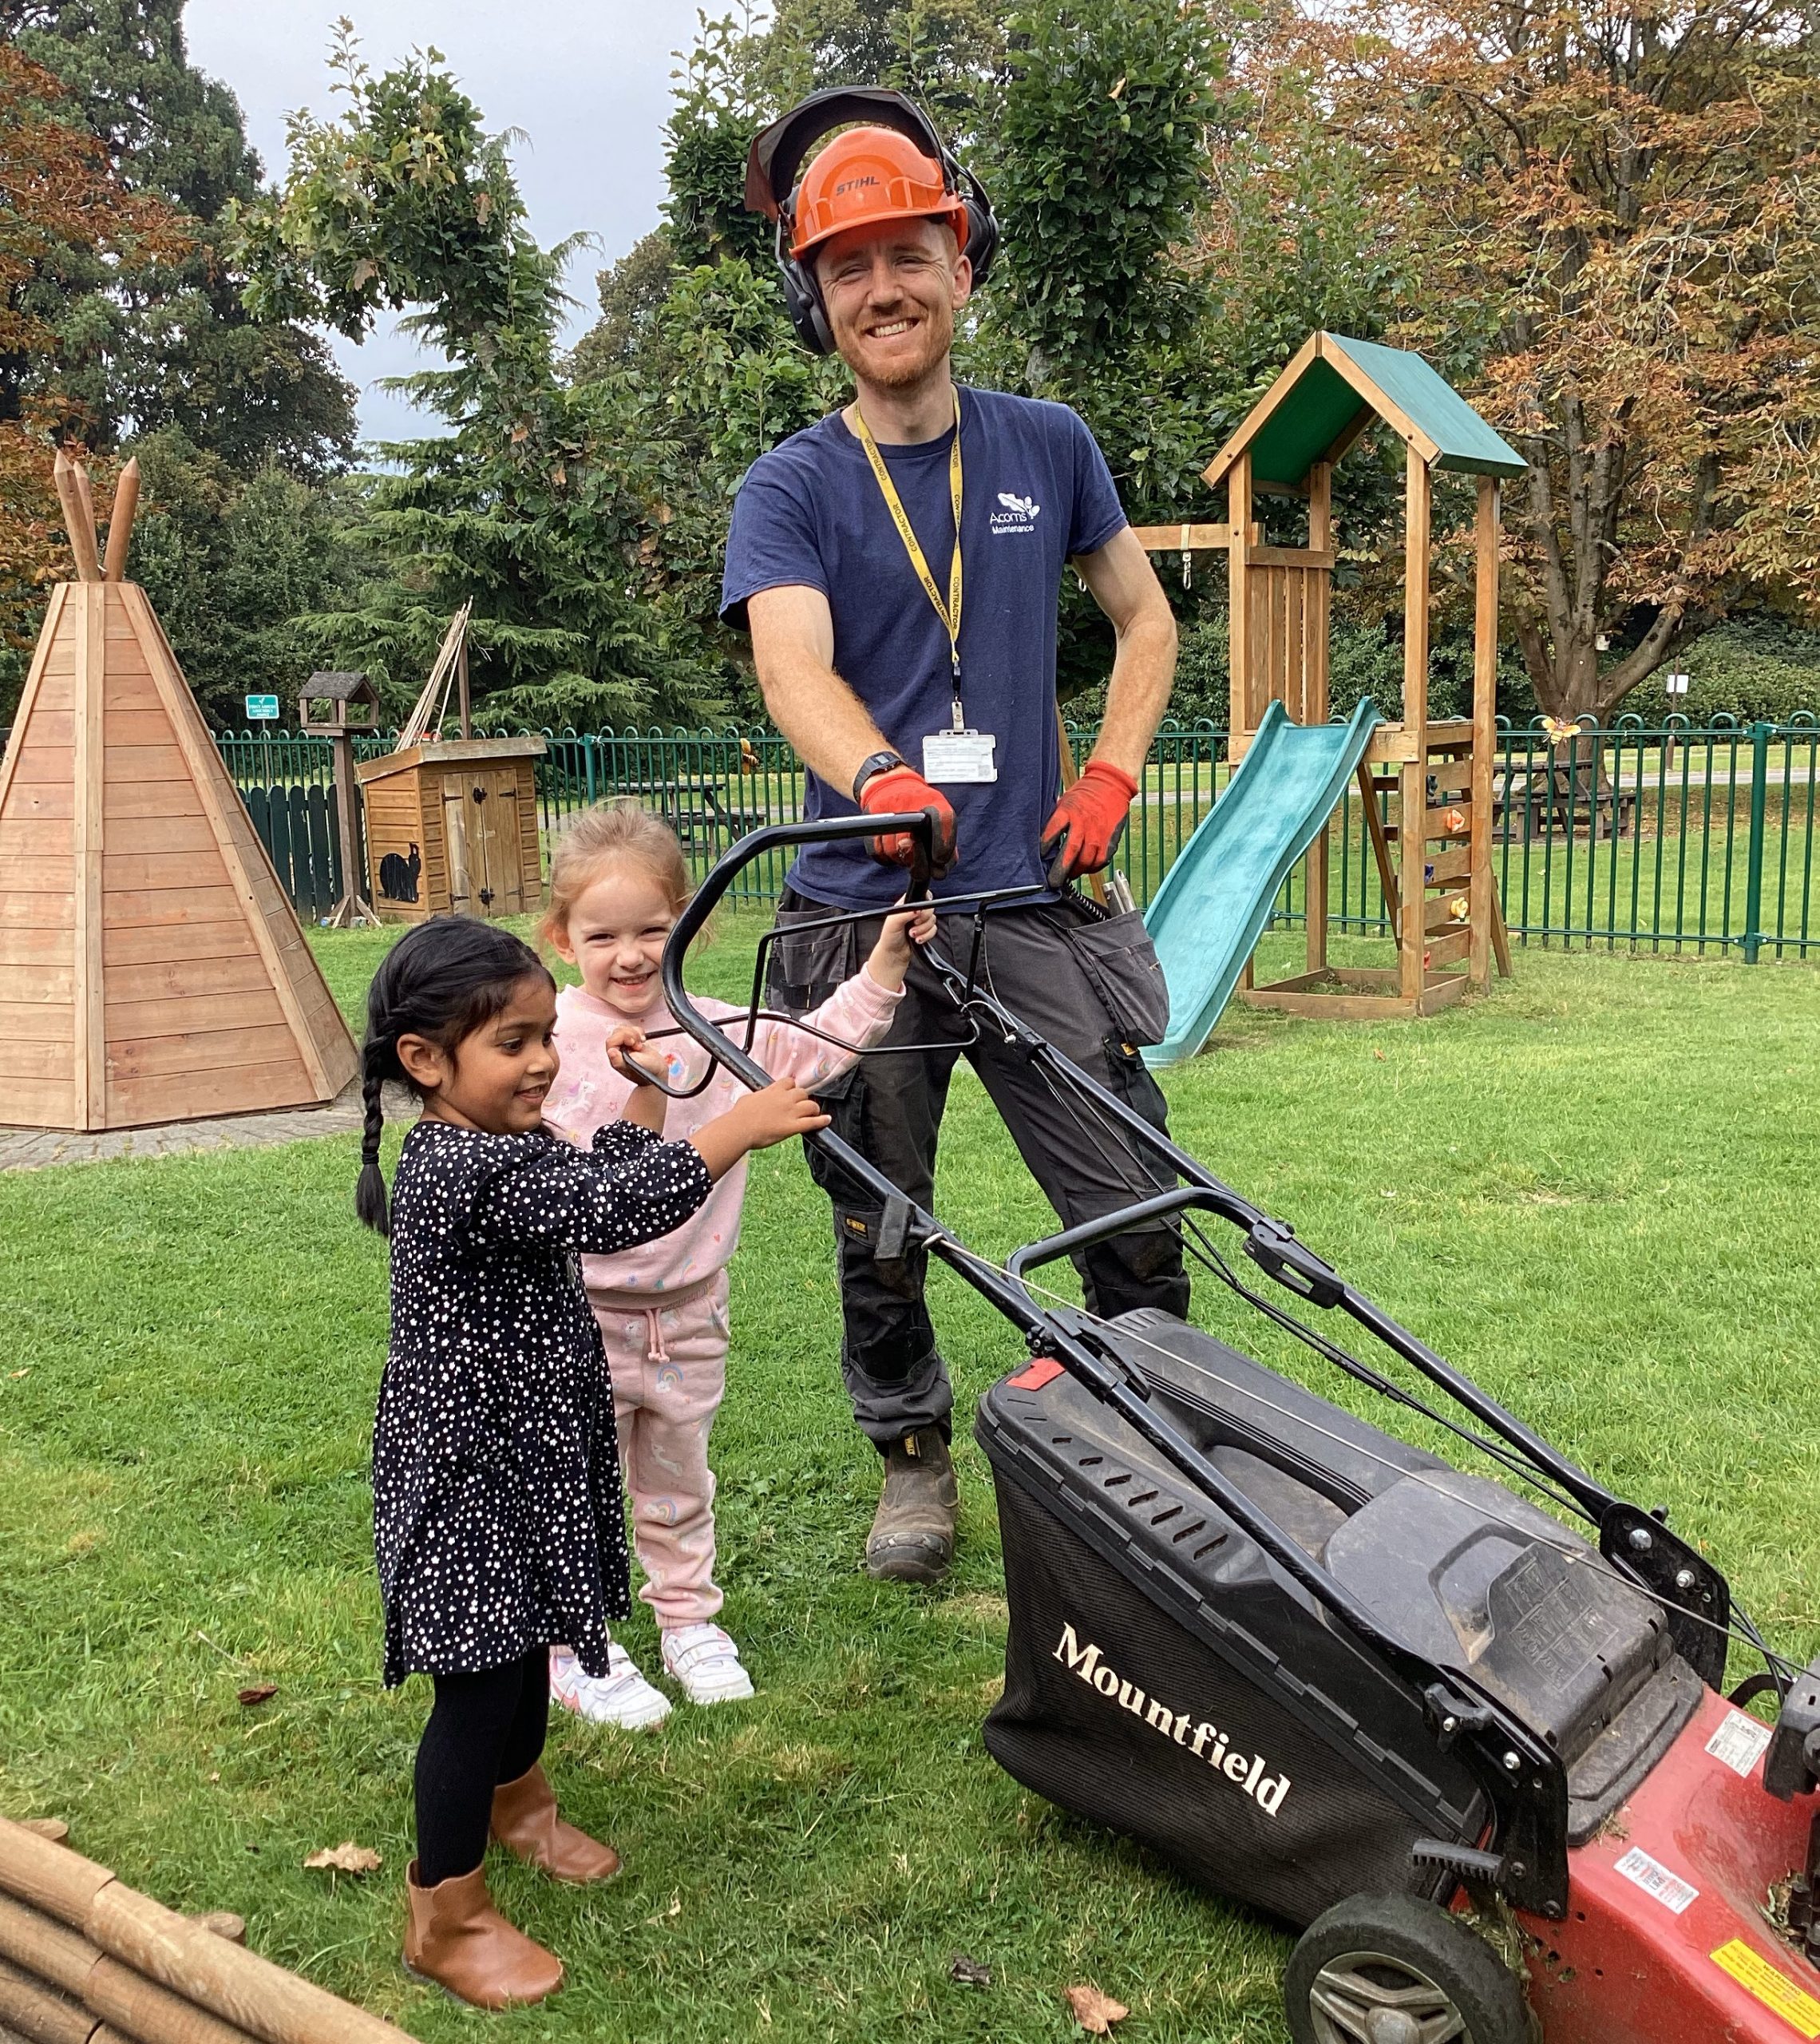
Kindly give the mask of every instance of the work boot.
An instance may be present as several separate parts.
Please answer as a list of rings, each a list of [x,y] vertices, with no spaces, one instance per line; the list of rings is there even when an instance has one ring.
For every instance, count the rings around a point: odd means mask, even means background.
[[[958,1491],[947,1440],[933,1428],[912,1432],[886,1448],[884,1486],[866,1546],[866,1570],[874,1578],[932,1584],[939,1580],[949,1566],[954,1552]]]
[[[493,1837],[522,1860],[562,1881],[580,1884],[605,1880],[619,1873],[621,1862],[615,1851],[559,1818],[555,1797],[540,1763],[535,1763],[525,1774],[496,1788],[492,1803],[491,1829]]]
[[[511,1925],[493,1907],[481,1868],[425,1888],[417,1884],[418,1864],[413,1859],[407,1869],[409,1921],[403,1950],[404,1965],[413,1975],[435,1983],[465,2002],[489,2010],[540,2002],[563,1986],[564,1970],[559,1959]]]

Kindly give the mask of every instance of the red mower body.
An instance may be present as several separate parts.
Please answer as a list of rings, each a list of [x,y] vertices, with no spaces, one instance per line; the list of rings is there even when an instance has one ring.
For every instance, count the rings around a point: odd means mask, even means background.
[[[1816,1801],[1809,1795],[1782,1803],[1763,1788],[1763,1757],[1769,1729],[1711,1694],[1668,1753],[1598,1836],[1569,1852],[1569,1914],[1559,1924],[1518,1913],[1529,1945],[1529,1995],[1547,2044],[1783,2044],[1820,2038],[1820,1971],[1782,1939],[1767,1918],[1771,1893],[1804,1867]]]

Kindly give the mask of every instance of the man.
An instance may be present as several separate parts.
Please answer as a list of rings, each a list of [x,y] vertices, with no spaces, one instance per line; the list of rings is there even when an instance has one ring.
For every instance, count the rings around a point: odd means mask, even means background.
[[[1082,422],[1066,407],[955,386],[949,362],[956,315],[968,299],[983,195],[971,220],[955,172],[891,129],[844,133],[815,156],[784,216],[793,277],[853,375],[854,402],[759,458],[744,480],[730,520],[722,615],[748,627],[766,708],[808,766],[809,815],[936,812],[937,895],[1071,879],[1106,866],[1173,684],[1177,635],[1166,597],[1122,511],[1106,462]],[[1065,1225],[1090,1219],[1172,1183],[1079,1101],[1064,1100],[1003,1046],[963,1044],[956,1010],[926,967],[914,970],[886,1043],[940,1047],[866,1058],[827,1098],[836,1128],[916,1201],[932,1205],[937,1137],[955,1057],[966,1055]],[[873,1575],[932,1583],[952,1558],[956,1493],[948,1448],[952,1392],[923,1297],[926,1257],[874,1260],[879,1213],[864,1193],[811,1150],[811,1167],[833,1200],[845,1322],[842,1369],[859,1425],[884,1455],[885,1483],[865,1552]],[[1001,1000],[1162,1127],[1164,1103],[1138,1051],[1161,1036],[1167,1006],[1153,953],[1136,917],[1107,918],[1069,889],[991,913],[983,970]],[[833,909],[883,911],[902,891],[912,841],[887,837],[808,848],[793,869],[779,912],[770,998],[798,1012],[821,999],[864,957],[877,924],[790,933]],[[1059,576],[1070,561],[1115,630],[1116,652],[1100,738],[1077,784],[1060,798],[1054,677]],[[1175,1234],[1159,1227],[1111,1240],[1078,1258],[1090,1309],[1108,1316],[1145,1306],[1185,1313],[1189,1294]],[[965,961],[971,920],[963,913],[936,940]]]

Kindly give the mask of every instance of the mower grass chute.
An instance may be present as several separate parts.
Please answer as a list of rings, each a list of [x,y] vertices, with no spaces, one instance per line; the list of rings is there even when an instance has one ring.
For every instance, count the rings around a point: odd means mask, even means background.
[[[1545,2044],[1753,2044],[1820,2036],[1820,1665],[1797,1671],[1765,1648],[1715,1567],[1654,1514],[1612,1494],[1366,1297],[1281,1222],[1254,1207],[996,1001],[979,979],[1001,894],[938,904],[944,933],[928,956],[970,1038],[991,1034],[1098,1121],[1108,1147],[1161,1164],[1177,1186],[1019,1250],[1000,1267],[973,1251],[829,1130],[809,1138],[879,1210],[880,1254],[916,1244],[948,1264],[1026,1336],[1033,1358],[982,1399],[975,1426],[998,1491],[1009,1614],[1005,1690],[984,1726],[987,1746],[1011,1775],[1056,1804],[1148,1844],[1203,1885],[1301,1930],[1284,1984],[1296,2044],[1525,2044],[1537,2025]],[[1036,1273],[1138,1222],[1164,1220],[1232,1295],[1396,1408],[1414,1409],[1491,1459],[1497,1481],[1418,1449],[1182,1320],[1149,1310],[1103,1320],[1050,1291]],[[738,872],[784,845],[927,829],[926,818],[867,817],[763,828],[733,846],[683,913],[664,954],[663,985],[678,1025],[750,1085],[769,1083],[748,1052],[691,1005],[682,976],[687,948]],[[1782,1709],[1772,1728],[1722,1694],[1731,1642],[1761,1651]],[[1352,1324],[1422,1383],[1413,1389],[1299,1317],[1298,1309]],[[1209,1234],[1223,1223],[1281,1298],[1254,1288]],[[758,1013],[766,945],[761,943],[751,1008]]]

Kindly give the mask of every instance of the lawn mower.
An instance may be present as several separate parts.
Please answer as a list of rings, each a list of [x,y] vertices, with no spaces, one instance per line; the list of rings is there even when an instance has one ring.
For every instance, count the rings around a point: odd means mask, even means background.
[[[1226,1186],[995,999],[979,973],[994,913],[1039,889],[944,897],[937,913],[972,927],[925,955],[953,999],[960,1041],[991,1032],[1098,1121],[1109,1153],[1161,1160],[1177,1186],[989,1262],[829,1130],[809,1138],[876,1206],[879,1256],[923,1248],[956,1271],[1025,1335],[1032,1358],[985,1395],[975,1423],[997,1488],[1009,1613],[1005,1690],[983,1728],[987,1747],[1014,1777],[1057,1804],[1149,1846],[1197,1882],[1299,1929],[1284,1989],[1296,2044],[1778,2044],[1820,2038],[1820,1659],[1802,1670],[1767,1647],[1709,1559],[1651,1511],[1608,1491],[1365,1297],[1292,1230]],[[1239,1299],[1395,1408],[1418,1412],[1490,1462],[1498,1481],[1436,1458],[1181,1320],[1149,1310],[1103,1320],[1047,1288],[1037,1273],[1120,1231],[1146,1222],[1177,1228],[1186,1252]],[[769,1083],[745,1046],[692,1005],[682,979],[686,950],[738,873],[766,854],[811,842],[929,829],[908,815],[770,826],[740,839],[715,866],[679,921],[663,961],[664,990],[679,1028],[751,1087]],[[1364,1362],[1312,1322],[1361,1329],[1395,1364]],[[1734,1642],[1762,1659],[1764,1671],[1723,1693]],[[1213,1224],[1232,1230],[1256,1279],[1221,1249]],[[768,938],[755,966],[750,1016],[760,1014]],[[1773,1695],[1773,1725],[1744,1706]]]

